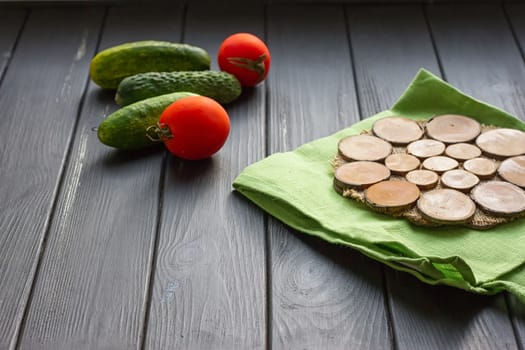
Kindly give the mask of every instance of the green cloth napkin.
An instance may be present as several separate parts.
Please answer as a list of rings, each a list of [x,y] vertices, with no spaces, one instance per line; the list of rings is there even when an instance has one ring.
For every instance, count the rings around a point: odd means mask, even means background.
[[[370,129],[374,121],[385,116],[400,115],[415,119],[422,119],[437,115],[450,113],[468,115],[483,123],[525,130],[525,123],[505,112],[468,96],[425,70],[420,70],[406,91],[390,110],[382,112],[327,137],[305,144],[291,152],[277,153],[247,167],[233,182],[234,188],[270,214],[296,230],[313,235],[332,243],[350,247],[395,269],[411,273],[422,281],[433,285],[443,284],[482,294],[493,294],[506,290],[514,294],[525,304],[525,230],[521,219],[484,231],[457,226],[434,228],[417,226],[403,219],[391,217],[370,211],[363,204],[342,197],[333,190],[333,176],[331,161],[337,151],[338,141],[345,136],[359,133],[365,129]]]

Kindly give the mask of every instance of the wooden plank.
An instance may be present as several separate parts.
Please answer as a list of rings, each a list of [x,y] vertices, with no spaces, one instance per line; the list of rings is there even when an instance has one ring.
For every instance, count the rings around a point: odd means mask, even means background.
[[[461,90],[507,111],[521,118],[525,115],[525,103],[523,103],[523,88],[525,81],[525,69],[523,61],[501,7],[497,5],[476,4],[476,6],[458,5],[457,7],[444,5],[428,6],[430,23],[434,33],[440,57],[443,63],[445,78]]]
[[[273,349],[345,349],[354,348],[387,349],[391,347],[382,286],[380,265],[351,250],[335,246],[296,232],[271,218],[268,225],[271,251],[272,312],[271,335]],[[343,7],[339,6],[270,6],[268,17],[268,40],[274,63],[268,85],[270,94],[269,139],[269,153],[291,150],[304,143],[330,134],[359,120],[351,58],[346,32]]]
[[[518,344],[521,348],[525,348],[525,304],[521,301],[511,295],[507,295],[508,297],[508,302],[516,336],[516,340]]]
[[[101,18],[100,11],[89,8],[80,10],[39,9],[32,12],[21,36],[0,89],[0,104],[2,111],[2,127],[0,131],[2,142],[0,154],[0,197],[2,201],[0,213],[0,311],[0,348],[6,348],[14,343],[29,295],[52,208],[69,141],[74,127],[80,98],[84,90],[89,59],[85,54],[94,48]]]
[[[242,98],[227,106],[231,121],[230,136],[224,147],[210,159],[196,162],[182,161],[170,155],[164,188],[164,200],[146,344],[147,349],[266,349],[266,286],[264,214],[239,195],[232,193],[231,183],[244,167],[264,157],[265,130],[264,123],[265,87],[261,85],[253,89],[246,89]],[[213,68],[217,70],[216,55],[219,45],[229,34],[240,31],[250,32],[263,37],[263,6],[231,6],[224,3],[216,6],[188,6],[184,41],[206,48],[212,57]]]
[[[2,80],[3,75],[12,56],[16,41],[21,30],[26,16],[26,11],[19,8],[8,8],[0,7],[0,83]]]
[[[312,4],[316,5],[323,4],[327,5],[334,4],[362,5],[380,5],[378,6],[389,4],[407,4],[405,3],[418,4],[440,2],[450,2],[451,0],[381,0],[258,0],[260,1],[264,1],[269,4]],[[485,3],[495,3],[510,2],[523,1],[521,0],[484,0]],[[479,0],[455,0],[456,2],[460,2],[469,3],[479,2]],[[210,0],[185,0],[191,3],[195,1],[212,1]],[[233,0],[236,1],[242,1],[240,0]]]
[[[49,235],[20,344],[20,349],[140,349],[149,294],[149,279],[156,234],[163,149],[135,152],[120,152],[100,144],[95,133],[96,126],[117,107],[113,100],[113,91],[103,91],[94,84],[90,83],[85,99]],[[128,41],[151,39],[179,41],[181,36],[182,12],[179,7],[114,7],[108,11],[99,50]],[[60,17],[75,20],[74,11],[65,10]],[[70,28],[71,24],[56,19],[58,28]],[[84,65],[78,73],[86,80],[88,69]],[[85,54],[88,59],[96,52],[91,45]],[[49,25],[42,25],[40,30],[50,36]],[[97,38],[99,28],[88,33]],[[102,19],[102,12],[90,16]]]
[[[389,274],[388,283],[395,335],[399,348],[408,349],[487,349],[504,348],[513,349],[517,347],[503,296],[485,297],[475,295],[453,288],[424,285],[411,276],[403,273]],[[516,73],[518,81],[521,71],[519,57],[515,58],[516,50],[507,28],[502,20],[500,7],[480,5],[471,6],[436,5],[428,7],[428,14],[439,57],[444,69],[444,74],[450,82],[464,91],[492,103],[509,106],[508,96],[499,92],[495,84],[508,87],[511,95],[515,93],[510,86],[514,78],[508,72]],[[514,106],[522,109],[514,100]]]
[[[420,68],[425,68],[436,74],[440,74],[439,68],[421,8],[417,5],[396,5],[392,6],[348,6],[347,11],[351,41],[354,55],[354,64],[360,104],[363,119],[391,107],[395,101],[399,98]]]
[[[518,349],[503,296],[489,297],[472,294],[449,287],[426,285],[403,273],[399,272],[392,275],[388,280],[396,338],[399,348],[408,349]]]
[[[510,22],[511,27],[521,53],[522,58],[525,58],[525,21],[522,19],[525,18],[525,4],[507,4],[504,8],[507,18]],[[514,297],[508,294],[508,298],[511,310],[512,318],[515,328],[517,340],[521,347],[521,348],[525,348],[525,305]],[[523,121],[525,115],[518,115]]]

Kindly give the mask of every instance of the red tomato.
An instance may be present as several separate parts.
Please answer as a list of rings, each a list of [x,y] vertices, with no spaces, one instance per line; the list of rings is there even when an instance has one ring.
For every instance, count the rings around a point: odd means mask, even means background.
[[[236,76],[242,85],[248,87],[256,85],[265,79],[269,71],[271,59],[269,51],[267,47],[263,41],[254,35],[247,33],[238,33],[230,36],[223,41],[218,50],[218,62],[220,69]]]
[[[228,137],[230,129],[230,122],[228,114],[222,106],[214,100],[210,98],[202,96],[189,96],[176,101],[167,107],[161,115],[159,122],[161,128],[169,128],[168,136],[166,136],[166,130],[162,139],[168,150],[173,154],[184,159],[194,160],[208,158],[219,150],[224,144]]]

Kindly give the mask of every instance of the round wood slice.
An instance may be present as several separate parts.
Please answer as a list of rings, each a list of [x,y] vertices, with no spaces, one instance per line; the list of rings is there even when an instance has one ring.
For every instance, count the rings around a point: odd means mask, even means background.
[[[501,163],[498,170],[498,174],[505,180],[516,185],[521,187],[525,187],[525,156],[518,156],[516,157],[508,158]]]
[[[437,184],[439,180],[439,175],[435,172],[428,170],[423,169],[419,170],[414,170],[406,174],[405,178],[410,182],[418,186],[422,190],[428,190],[434,188]]]
[[[476,204],[465,194],[453,189],[435,189],[422,194],[417,203],[417,207],[423,216],[430,221],[443,224],[449,223],[451,224],[467,222],[474,214],[476,210]]]
[[[497,166],[496,162],[490,159],[478,157],[473,159],[468,160],[463,163],[463,168],[477,176],[481,179],[486,179],[490,178],[494,176],[497,170]]]
[[[481,156],[482,152],[478,147],[472,144],[468,143],[455,143],[457,144],[452,144],[448,146],[445,150],[445,155],[446,155],[459,161],[463,161]]]
[[[404,153],[395,153],[397,154],[392,154],[388,156],[385,160],[385,164],[393,173],[400,174],[405,174],[408,172],[418,168],[420,164],[419,159],[414,156]]]
[[[443,115],[432,118],[426,125],[426,131],[428,136],[434,139],[447,143],[451,143],[468,142],[473,140],[481,133],[481,127],[480,123],[473,119],[465,116],[449,114],[450,115]]]
[[[430,139],[423,139],[421,140],[415,141],[411,143],[407,146],[407,152],[419,158],[426,158],[436,156],[443,154],[445,148],[445,144],[439,141]]]
[[[403,145],[419,139],[422,137],[424,132],[417,122],[404,117],[397,116],[395,117],[386,117],[375,122],[372,128],[373,133],[377,136],[385,140],[394,144]]]
[[[510,157],[525,154],[525,133],[519,130],[504,128],[500,128],[487,131],[478,136],[476,140],[476,144],[481,150],[489,155],[497,157]]]
[[[367,204],[376,210],[386,213],[392,213],[405,210],[414,204],[419,197],[420,193],[419,188],[415,185],[409,182],[401,180],[389,180],[387,181],[382,181],[371,186],[365,190],[365,200]]]
[[[424,160],[422,164],[423,168],[440,173],[454,169],[458,167],[459,163],[454,159],[449,157],[443,156],[434,156],[436,157],[431,157]]]
[[[371,185],[389,178],[390,176],[390,170],[382,164],[368,161],[356,161],[354,162],[346,163],[336,169],[334,176],[334,186],[339,192],[343,192],[346,188],[363,189]]]
[[[392,153],[392,145],[389,143],[375,136],[367,135],[355,135],[346,137],[340,140],[338,147],[339,153],[344,160],[351,161],[380,161],[385,159],[388,155]]]
[[[525,192],[519,187],[504,181],[490,181],[481,183],[471,191],[471,196],[482,210],[496,216],[515,216],[524,212],[525,210]]]
[[[477,185],[480,181],[478,177],[470,172],[460,169],[454,169],[446,172],[442,174],[441,179],[441,183],[446,187],[458,190],[464,192],[470,191],[473,187]]]

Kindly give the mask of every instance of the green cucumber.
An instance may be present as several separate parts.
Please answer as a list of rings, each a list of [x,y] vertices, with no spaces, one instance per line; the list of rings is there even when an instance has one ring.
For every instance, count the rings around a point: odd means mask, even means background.
[[[109,48],[98,53],[92,60],[90,66],[90,76],[92,80],[102,88],[111,89],[116,89],[121,80],[125,78],[139,73],[155,71],[189,71],[210,70],[210,56],[204,49],[186,44],[161,41],[151,41],[140,41],[122,44]]]
[[[146,99],[124,107],[114,112],[101,122],[97,130],[97,134],[100,141],[104,144],[118,149],[127,150],[139,149],[149,147],[159,143],[148,137],[148,128],[157,124],[164,109],[177,100],[185,97],[197,95],[189,92],[176,92]]]
[[[118,87],[115,98],[116,103],[122,106],[130,104],[143,99],[168,93],[182,91],[191,92],[212,98],[222,104],[230,103],[239,97],[242,91],[240,83],[235,76],[227,72],[215,71],[183,71],[181,72],[152,72],[142,73],[128,77],[122,80]]]

